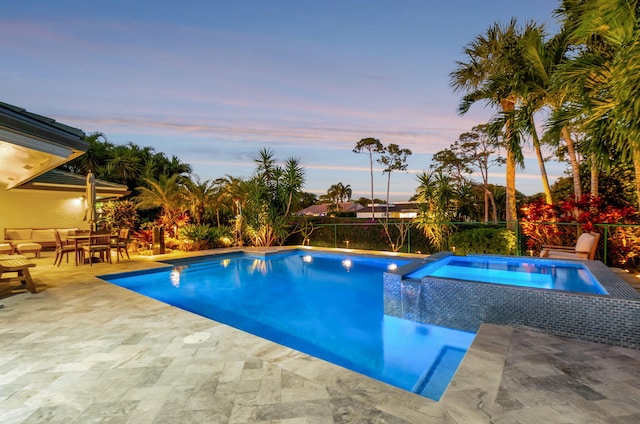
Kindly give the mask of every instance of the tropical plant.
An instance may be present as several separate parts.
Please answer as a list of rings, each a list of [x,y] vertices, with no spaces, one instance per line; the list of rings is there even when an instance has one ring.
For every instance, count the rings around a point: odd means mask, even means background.
[[[527,239],[527,246],[533,252],[537,252],[543,244],[572,245],[576,237],[576,225],[580,231],[589,232],[598,230],[597,224],[626,224],[637,223],[638,217],[635,208],[628,205],[622,206],[611,204],[603,197],[593,197],[586,194],[577,200],[572,196],[561,202],[556,206],[544,205],[539,201],[531,202],[523,207],[523,218],[522,231]],[[608,231],[608,241],[609,255],[614,265],[622,265],[637,264],[639,257],[634,247],[640,240],[640,235],[637,230],[621,226],[612,226]]]
[[[240,213],[236,223],[235,235],[244,232],[254,246],[270,246],[274,244],[282,244],[290,233],[287,221],[291,212],[291,206],[299,197],[305,178],[304,171],[298,159],[292,158],[286,159],[284,167],[278,166],[273,153],[270,149],[263,148],[259,152],[259,156],[256,160],[256,169],[253,176],[246,184],[247,191],[246,204],[243,209],[245,214]]]
[[[640,89],[640,74],[638,70],[640,62],[640,3],[636,0],[563,0],[557,13],[562,19],[563,27],[575,49],[575,55],[559,69],[554,84],[562,90],[580,89],[572,99],[555,118],[556,125],[572,124],[577,126],[593,142],[588,145],[589,153],[595,153],[593,163],[602,166],[608,166],[607,155],[598,154],[604,145],[609,144],[622,155],[623,159],[630,158],[634,165],[637,201],[640,201],[640,122],[637,116],[640,109],[640,97],[636,95]]]
[[[214,195],[215,191],[212,183],[208,180],[202,182],[198,179],[184,178],[183,181],[184,187],[183,200],[188,207],[189,214],[194,224],[203,224],[205,220],[208,207],[214,202]]]
[[[448,237],[452,230],[450,223],[453,214],[455,210],[454,201],[454,190],[449,177],[441,172],[423,172],[417,176],[419,184],[417,190],[417,198],[419,210],[415,222],[432,244],[441,250],[446,250]]]
[[[170,176],[161,175],[157,181],[149,178],[143,179],[147,186],[142,186],[138,187],[139,194],[134,199],[137,203],[138,208],[145,209],[160,208],[161,212],[160,217],[160,224],[170,229],[174,227],[179,227],[188,221],[188,217],[185,216],[185,209],[183,208],[185,196],[185,191],[182,183],[183,179],[179,174],[174,174]]]
[[[516,20],[512,19],[508,25],[493,24],[484,34],[478,36],[464,48],[467,62],[458,61],[456,69],[450,74],[452,87],[457,91],[465,92],[458,109],[461,114],[468,112],[471,106],[478,101],[485,101],[489,104],[500,108],[501,114],[497,122],[504,128],[504,145],[506,149],[506,186],[507,220],[512,227],[517,219],[515,179],[517,165],[523,166],[523,157],[521,149],[521,133],[517,130],[515,110],[523,88],[523,70],[522,34],[535,28],[535,24],[528,24],[523,31],[518,27]]]
[[[116,230],[122,228],[134,229],[138,220],[138,212],[134,202],[127,200],[120,200],[118,201],[109,201],[102,204],[101,209],[101,217],[104,221],[106,226],[111,230]]]

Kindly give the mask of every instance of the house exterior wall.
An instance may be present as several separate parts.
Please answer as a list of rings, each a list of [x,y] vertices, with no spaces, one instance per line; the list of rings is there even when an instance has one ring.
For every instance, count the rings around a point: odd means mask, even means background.
[[[84,201],[78,192],[13,189],[8,191],[0,190],[0,238],[4,238],[4,228],[48,228],[52,227],[61,228],[89,228],[88,222],[83,221],[85,206]]]

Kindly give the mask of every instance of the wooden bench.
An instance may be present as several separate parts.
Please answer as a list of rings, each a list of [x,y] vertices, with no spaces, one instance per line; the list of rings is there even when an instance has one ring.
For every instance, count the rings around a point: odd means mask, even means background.
[[[37,266],[36,265],[25,260],[24,256],[14,255],[0,255],[0,283],[20,282],[22,284],[26,285],[27,289],[32,293],[36,293],[36,289],[30,273],[29,268]],[[17,273],[17,275],[10,277],[3,277],[7,273]]]

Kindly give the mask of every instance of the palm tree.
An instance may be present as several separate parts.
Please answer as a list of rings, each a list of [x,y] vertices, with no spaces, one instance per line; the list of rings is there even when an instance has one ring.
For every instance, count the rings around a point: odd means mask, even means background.
[[[146,209],[161,208],[161,222],[172,228],[183,211],[184,198],[184,187],[182,183],[182,177],[178,174],[174,174],[170,176],[161,175],[158,180],[147,178],[143,180],[147,186],[141,186],[136,189],[140,192],[135,199],[140,209]]]
[[[185,178],[183,181],[185,191],[184,193],[184,197],[194,223],[199,225],[204,223],[207,207],[214,202],[214,197],[215,191],[214,184],[209,180],[202,182],[196,176],[195,180],[190,178]]]
[[[348,184],[345,185],[341,183],[338,183],[341,185],[340,196],[343,202],[347,202],[350,202],[352,197],[352,189],[350,185]],[[343,204],[343,209],[344,211],[345,207],[344,203]]]
[[[106,169],[109,174],[113,176],[112,181],[118,181],[133,189],[140,174],[142,168],[141,163],[141,158],[137,156],[135,151],[125,146],[115,146],[111,152],[111,158],[107,160]]]
[[[113,149],[113,145],[108,142],[104,134],[100,132],[94,132],[84,138],[89,143],[89,147],[86,153],[71,161],[64,165],[63,169],[76,174],[85,175],[91,171],[95,173],[98,178],[103,178],[105,175],[104,169],[109,157],[109,152]]]
[[[219,228],[222,224],[221,217],[221,212],[227,216],[231,216],[239,214],[239,210],[246,202],[246,190],[244,186],[246,183],[243,179],[227,175],[224,177],[220,177],[213,181],[214,190],[212,206],[216,216],[216,223]]]
[[[507,222],[513,224],[517,219],[515,179],[517,165],[523,165],[520,134],[515,127],[515,110],[519,97],[519,91],[522,87],[521,74],[522,55],[520,41],[522,36],[515,19],[512,19],[508,25],[502,26],[497,23],[465,47],[464,51],[467,57],[468,62],[457,62],[457,69],[450,74],[451,84],[456,91],[462,90],[466,93],[461,101],[458,109],[461,114],[467,113],[473,103],[483,100],[494,106],[499,106],[504,119],[504,134],[506,153]]]
[[[358,142],[353,150],[354,153],[364,153],[368,154],[370,163],[371,208],[372,216],[372,221],[375,217],[374,193],[373,184],[373,153],[381,153],[385,150],[382,144],[378,139],[372,138],[364,138]]]
[[[622,155],[622,159],[629,159],[634,163],[637,199],[640,203],[640,121],[637,116],[640,105],[640,97],[636,95],[640,89],[640,33],[639,29],[640,3],[636,0],[586,0],[582,1],[564,0],[557,12],[563,18],[563,25],[568,32],[570,40],[579,47],[577,55],[560,69],[560,76],[557,82],[560,87],[567,89],[578,86],[583,88],[575,104],[565,109],[565,117],[560,122],[577,124],[584,133],[601,136],[597,141],[609,140],[614,148]],[[599,159],[606,163],[604,156]]]
[[[296,158],[288,158],[285,163],[282,174],[282,194],[286,200],[286,208],[284,212],[284,216],[288,216],[291,210],[292,203],[294,202],[301,193],[301,190],[305,182],[305,172],[300,163],[300,160]]]

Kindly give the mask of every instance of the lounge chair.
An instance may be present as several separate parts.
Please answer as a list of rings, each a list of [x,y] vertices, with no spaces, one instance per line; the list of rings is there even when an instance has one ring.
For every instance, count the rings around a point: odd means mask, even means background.
[[[117,237],[112,239],[110,243],[110,247],[116,250],[117,261],[119,262],[121,256],[124,257],[122,252],[123,250],[129,260],[130,258],[127,246],[129,242],[129,228],[124,228],[120,229]]]
[[[594,260],[600,236],[600,233],[590,232],[581,234],[577,241],[575,246],[565,246],[543,245],[543,248],[539,256],[545,258],[570,259]]]
[[[29,268],[37,266],[33,263],[27,262],[25,257],[20,255],[0,255],[0,283],[20,282],[22,284],[26,285],[27,289],[32,293],[36,293],[35,285],[30,274]],[[12,273],[14,272],[18,274],[16,276],[8,277],[2,277],[6,273]]]

